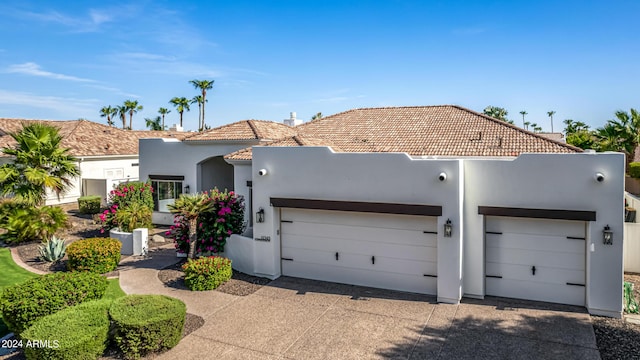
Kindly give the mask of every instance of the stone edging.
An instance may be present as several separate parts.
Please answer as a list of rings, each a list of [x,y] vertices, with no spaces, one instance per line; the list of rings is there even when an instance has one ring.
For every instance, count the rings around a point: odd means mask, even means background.
[[[10,250],[13,261],[20,267],[28,271],[36,274],[43,275],[48,274],[48,273],[32,267],[23,262],[18,253],[18,252],[17,248],[11,246]]]

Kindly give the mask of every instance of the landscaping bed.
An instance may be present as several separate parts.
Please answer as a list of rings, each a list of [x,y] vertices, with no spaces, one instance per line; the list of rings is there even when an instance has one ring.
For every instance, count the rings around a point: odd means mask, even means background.
[[[237,296],[246,296],[255,292],[272,281],[270,279],[248,275],[234,270],[231,279],[218,287],[214,290]],[[166,286],[183,290],[189,290],[184,281],[184,273],[182,270],[182,265],[187,261],[184,260],[163,269],[158,272],[158,278]]]

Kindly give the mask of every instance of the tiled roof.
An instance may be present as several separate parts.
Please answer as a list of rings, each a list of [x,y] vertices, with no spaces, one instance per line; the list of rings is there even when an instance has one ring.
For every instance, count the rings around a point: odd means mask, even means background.
[[[276,140],[295,135],[296,131],[291,127],[287,125],[270,121],[258,120],[244,120],[211,129],[206,131],[185,137],[185,141],[203,141],[226,140]]]
[[[70,154],[76,156],[97,156],[120,155],[138,155],[138,138],[151,137],[169,137],[169,132],[128,131],[85,120],[61,121],[12,119],[0,118],[0,148],[14,146],[15,142],[9,134],[20,130],[23,124],[35,122],[45,123],[60,128],[60,134],[63,138],[61,146],[70,149]]]
[[[340,148],[329,140],[325,139],[311,138],[297,135],[269,143],[267,144],[270,146],[328,146],[338,152],[342,151]],[[229,154],[225,156],[225,159],[240,160],[252,160],[252,147],[248,147]]]
[[[575,153],[583,151],[573,146],[543,137],[515,126],[470,110],[454,105],[437,106],[395,107],[354,109],[316,120],[300,125],[295,128],[299,137],[317,139],[321,139],[334,145],[334,151],[351,152],[405,152],[411,155],[421,156],[472,157],[486,156],[497,157],[506,156],[510,157],[525,153]],[[241,151],[228,155],[227,159],[249,159],[250,153]],[[267,146],[296,146],[294,141],[284,141],[279,143],[272,143]]]

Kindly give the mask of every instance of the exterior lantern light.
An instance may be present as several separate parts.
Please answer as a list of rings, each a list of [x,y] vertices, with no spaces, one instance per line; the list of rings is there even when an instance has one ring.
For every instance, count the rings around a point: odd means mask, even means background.
[[[259,223],[263,223],[264,221],[265,212],[263,208],[259,208],[259,209],[256,213],[256,222]]]
[[[603,230],[603,243],[606,245],[612,245],[613,233],[614,232],[610,229],[609,225],[606,225]]]
[[[444,236],[447,237],[451,237],[452,235],[452,223],[450,219],[447,219],[446,223],[444,225]]]
[[[184,188],[184,192],[187,194],[191,193],[190,192],[190,186],[188,185],[187,184]]]

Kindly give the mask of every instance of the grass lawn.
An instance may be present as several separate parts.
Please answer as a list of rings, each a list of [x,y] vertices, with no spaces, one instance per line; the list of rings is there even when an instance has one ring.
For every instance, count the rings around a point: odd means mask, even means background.
[[[15,264],[11,257],[10,250],[6,248],[0,248],[0,275],[0,292],[6,287],[16,284],[35,277],[40,276],[23,269]],[[126,295],[119,285],[119,279],[108,279],[109,284],[104,296],[104,298],[115,299]],[[1,337],[9,333],[0,315],[0,337]]]

